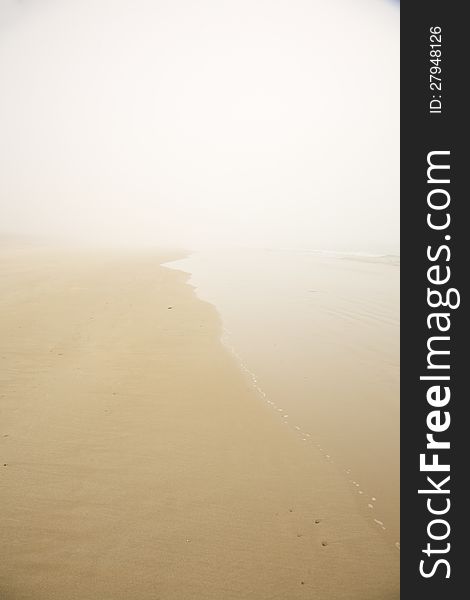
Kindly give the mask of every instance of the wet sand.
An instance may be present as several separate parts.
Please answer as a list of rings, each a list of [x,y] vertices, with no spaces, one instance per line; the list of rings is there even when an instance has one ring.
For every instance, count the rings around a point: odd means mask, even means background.
[[[341,469],[364,514],[379,527],[392,545],[400,542],[399,495],[400,484],[399,475],[399,257],[313,252],[302,250],[225,249],[218,252],[202,251],[168,265],[191,273],[191,281],[199,297],[214,303],[221,316],[225,330],[224,341],[234,351],[238,361],[247,370],[254,383],[265,395],[266,402],[284,424],[304,439],[318,453]]]
[[[1,247],[0,266],[3,274],[0,291],[1,423],[0,427],[1,477],[0,597],[6,600],[233,599],[391,600],[399,597],[398,571],[399,553],[363,513],[342,472],[313,452],[268,409],[221,341],[221,323],[213,306],[198,299],[183,273],[161,267],[161,263],[178,257],[170,253],[136,252],[101,252]]]

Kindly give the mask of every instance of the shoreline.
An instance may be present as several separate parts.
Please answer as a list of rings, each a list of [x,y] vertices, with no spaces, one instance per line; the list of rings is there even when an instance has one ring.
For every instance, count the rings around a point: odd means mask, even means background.
[[[381,528],[391,544],[399,548],[400,534],[399,501],[399,267],[386,260],[375,264],[309,252],[255,250],[239,252],[197,253],[167,265],[191,273],[190,282],[195,288],[197,297],[214,305],[221,316],[224,328],[223,340],[266,404],[286,426],[317,453],[340,468],[353,493],[359,496],[363,514]]]
[[[180,600],[188,598],[231,599],[307,598],[316,595],[324,600],[389,600],[399,597],[399,554],[363,516],[343,477],[332,466],[306,450],[299,438],[287,431],[256,395],[222,342],[222,323],[214,307],[198,298],[185,273],[160,265],[172,259],[172,253],[36,250],[2,253],[1,261],[6,270],[1,296],[3,376],[1,380],[3,413],[1,437],[3,498],[1,549],[5,558],[0,569],[0,591],[7,600],[162,598]]]

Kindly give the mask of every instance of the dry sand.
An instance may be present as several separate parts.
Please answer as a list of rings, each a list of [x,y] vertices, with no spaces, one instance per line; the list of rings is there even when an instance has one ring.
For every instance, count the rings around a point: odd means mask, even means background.
[[[304,446],[262,403],[220,342],[220,322],[214,307],[197,299],[184,274],[159,266],[173,257],[168,254],[83,252],[4,247],[0,249],[1,377],[1,475],[0,599],[5,600],[186,600],[294,600],[298,598],[329,600],[389,600],[399,598],[398,552],[362,513],[343,475]]]

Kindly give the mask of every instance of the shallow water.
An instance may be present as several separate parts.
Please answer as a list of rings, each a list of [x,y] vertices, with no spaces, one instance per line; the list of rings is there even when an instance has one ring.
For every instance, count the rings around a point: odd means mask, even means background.
[[[224,342],[233,352],[263,401],[300,439],[342,471],[366,516],[394,543],[399,542],[399,262],[397,258],[282,250],[228,250],[194,253],[189,258],[166,265],[192,273],[190,283],[196,287],[197,295],[217,306],[224,326]]]

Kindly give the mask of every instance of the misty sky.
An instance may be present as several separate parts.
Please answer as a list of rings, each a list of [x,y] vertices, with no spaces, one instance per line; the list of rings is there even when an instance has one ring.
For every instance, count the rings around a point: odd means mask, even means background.
[[[398,253],[399,190],[399,4],[383,0],[0,0],[0,233],[44,234],[103,243],[139,243],[188,247],[231,244]]]

